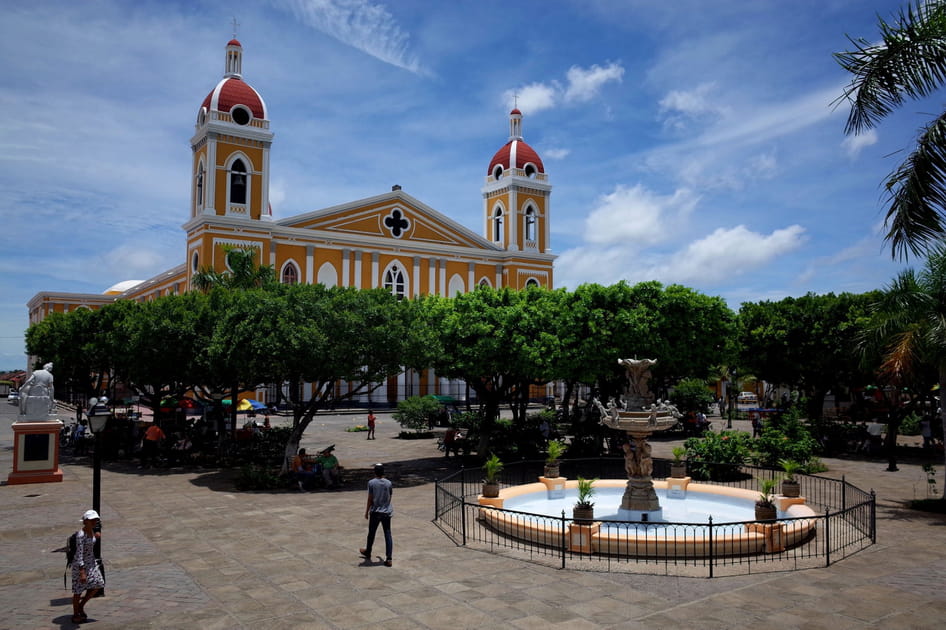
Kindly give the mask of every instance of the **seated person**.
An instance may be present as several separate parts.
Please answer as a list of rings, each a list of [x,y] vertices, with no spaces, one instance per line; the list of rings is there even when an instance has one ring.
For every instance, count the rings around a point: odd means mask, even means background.
[[[305,448],[301,448],[293,459],[291,465],[291,470],[297,480],[297,484],[300,491],[304,491],[308,487],[310,487],[317,474],[312,462],[307,456]]]
[[[332,488],[340,485],[339,472],[339,463],[334,453],[334,445],[322,451],[317,459],[317,463],[320,467],[327,488]]]

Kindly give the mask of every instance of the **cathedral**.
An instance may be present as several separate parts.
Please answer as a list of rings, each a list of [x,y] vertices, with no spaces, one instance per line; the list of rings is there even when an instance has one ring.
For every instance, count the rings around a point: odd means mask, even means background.
[[[286,218],[274,219],[269,201],[270,153],[274,136],[267,106],[261,95],[242,77],[242,44],[234,38],[226,44],[224,75],[200,103],[190,144],[192,150],[189,212],[183,227],[186,237],[184,263],[144,281],[120,281],[101,295],[40,291],[27,303],[31,325],[53,312],[67,312],[80,308],[95,308],[118,299],[145,300],[192,290],[192,277],[206,267],[226,271],[226,248],[253,249],[260,265],[271,265],[279,282],[387,289],[402,297],[430,294],[452,296],[482,285],[520,289],[532,285],[552,288],[554,255],[550,253],[550,183],[541,158],[522,138],[522,113],[516,108],[509,113],[509,138],[489,160],[482,189],[482,225],[479,234],[396,187],[383,193]],[[451,393],[455,384],[416,375],[401,375],[396,397],[425,393]]]

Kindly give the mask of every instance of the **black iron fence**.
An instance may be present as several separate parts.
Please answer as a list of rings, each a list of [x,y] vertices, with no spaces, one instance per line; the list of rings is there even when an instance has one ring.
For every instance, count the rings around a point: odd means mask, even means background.
[[[827,566],[876,543],[876,496],[841,479],[795,474],[806,504],[815,514],[781,518],[775,523],[746,522],[708,523],[628,522],[608,521],[598,527],[587,521],[575,520],[571,514],[544,515],[481,505],[478,500],[482,485],[482,470],[475,468],[461,470],[435,483],[435,522],[456,544],[564,568],[711,577],[759,572],[792,570]],[[759,479],[780,478],[780,471],[757,467],[728,465],[709,470],[711,479],[704,481],[713,485],[758,490]],[[560,474],[570,479],[585,478],[618,479],[627,478],[622,458],[561,461]],[[500,477],[501,488],[535,482],[544,469],[542,461],[507,464]],[[653,477],[660,480],[669,476],[670,460],[655,459]],[[593,548],[587,541],[593,532],[597,540]]]

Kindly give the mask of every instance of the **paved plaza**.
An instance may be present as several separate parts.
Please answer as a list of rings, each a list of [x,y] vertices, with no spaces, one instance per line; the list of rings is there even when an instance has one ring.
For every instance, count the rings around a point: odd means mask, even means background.
[[[432,440],[397,440],[398,427],[387,414],[379,414],[376,441],[344,428],[364,422],[363,415],[337,414],[313,421],[302,442],[311,452],[332,443],[352,479],[342,491],[290,492],[235,492],[231,472],[194,469],[138,469],[134,463],[106,463],[102,476],[103,555],[107,565],[107,596],[88,603],[89,628],[301,629],[308,628],[530,628],[579,630],[583,628],[791,628],[843,630],[851,628],[942,628],[946,614],[946,517],[904,510],[903,502],[926,493],[926,477],[918,463],[900,463],[900,472],[885,472],[886,462],[825,459],[829,473],[878,494],[878,544],[827,568],[709,579],[562,570],[455,546],[432,522],[434,479],[456,469],[456,460],[443,458]],[[0,486],[0,629],[72,628],[70,591],[63,588],[64,555],[59,550],[91,502],[91,467],[87,459],[63,464],[63,483]],[[358,554],[366,533],[364,477],[374,461],[385,462],[394,485],[394,567],[384,567],[379,556],[368,564]],[[3,480],[12,468],[12,405],[0,402],[0,468]],[[654,456],[666,458],[677,441],[654,442]],[[943,482],[942,467],[937,465],[939,488]],[[380,534],[374,551],[384,547]]]

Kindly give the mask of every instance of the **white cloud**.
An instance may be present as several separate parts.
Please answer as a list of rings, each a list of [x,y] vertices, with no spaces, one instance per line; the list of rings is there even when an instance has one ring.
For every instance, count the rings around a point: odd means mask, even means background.
[[[682,218],[690,214],[700,199],[687,189],[680,189],[670,196],[659,196],[639,184],[629,188],[619,184],[613,192],[601,197],[596,208],[587,217],[585,225],[585,238],[589,243],[606,244],[627,243],[636,245],[657,243],[666,239],[669,234],[666,226],[676,224]]]
[[[562,148],[554,148],[552,149],[546,149],[542,151],[542,155],[545,159],[549,159],[554,160],[563,159],[570,154],[570,150]]]
[[[857,158],[861,151],[867,147],[876,144],[879,138],[876,130],[871,129],[862,133],[848,136],[842,141],[841,146],[850,159]]]
[[[430,73],[409,50],[410,35],[402,30],[394,18],[383,5],[364,0],[273,0],[274,4],[283,7],[304,24],[384,62],[420,75],[426,75]]]
[[[692,121],[707,120],[726,116],[730,111],[729,107],[715,102],[709,98],[716,88],[716,82],[706,82],[691,90],[672,90],[659,101],[659,114],[663,119],[663,126],[680,130],[685,129]]]
[[[554,107],[557,100],[557,86],[540,83],[533,83],[516,90],[508,90],[504,93],[503,100],[509,103],[510,107],[515,106],[520,108],[531,114]]]
[[[683,283],[694,282],[702,283],[723,281],[737,274],[750,273],[764,266],[778,257],[794,250],[803,244],[805,229],[797,224],[773,232],[767,235],[751,231],[742,225],[730,229],[718,228],[710,235],[690,244],[672,257],[670,262],[661,268],[661,275],[670,281]]]
[[[546,109],[554,107],[561,103],[570,104],[589,101],[598,95],[603,85],[611,81],[621,82],[625,69],[619,64],[613,62],[603,68],[595,64],[586,69],[573,65],[566,73],[566,85],[564,86],[557,80],[546,82],[536,82],[520,88],[507,90],[503,94],[503,100],[509,107],[516,106],[531,114]]]
[[[805,229],[798,225],[776,230],[767,235],[751,231],[742,225],[731,228],[718,228],[709,235],[678,250],[667,253],[654,250],[643,250],[630,243],[612,244],[602,247],[584,245],[562,252],[556,263],[556,285],[572,288],[588,280],[604,284],[612,284],[620,279],[632,283],[656,279],[665,284],[677,283],[702,287],[718,285],[730,281],[735,277],[761,273],[767,265],[800,247],[805,241]]]
[[[613,62],[605,67],[601,67],[596,64],[587,69],[583,69],[578,66],[572,66],[566,73],[568,84],[564,94],[564,101],[569,102],[588,102],[599,93],[601,86],[608,82],[613,81],[620,83],[625,72],[623,67]]]

